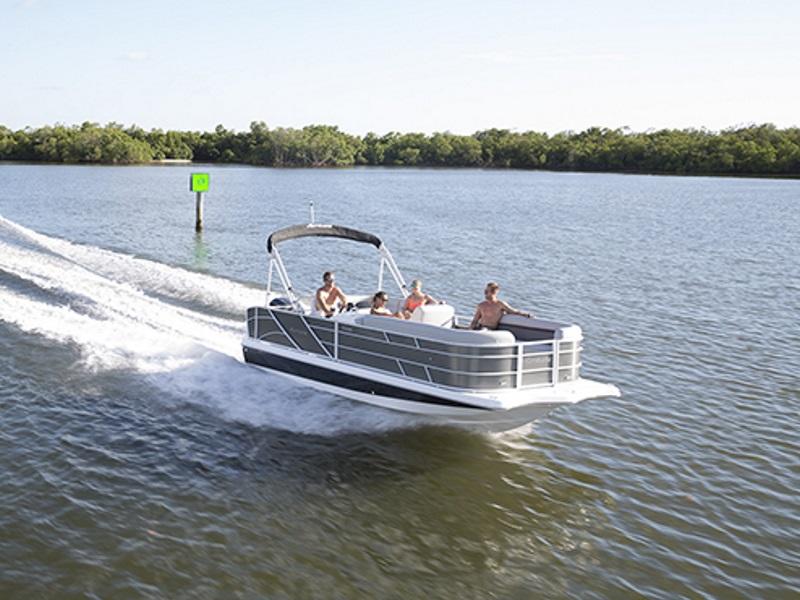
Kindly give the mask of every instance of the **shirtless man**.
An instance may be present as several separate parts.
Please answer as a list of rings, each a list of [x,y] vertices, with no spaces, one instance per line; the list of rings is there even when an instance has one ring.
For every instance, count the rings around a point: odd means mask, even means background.
[[[335,285],[335,276],[334,272],[325,272],[323,275],[323,286],[318,289],[316,293],[316,309],[327,317],[332,317],[335,313],[335,305],[337,300],[341,303],[340,307],[345,307],[347,303],[346,297],[342,290]]]
[[[487,284],[484,292],[486,300],[480,303],[477,308],[470,326],[471,329],[475,329],[486,328],[494,330],[498,327],[500,321],[504,314],[513,314],[527,317],[531,317],[530,313],[517,310],[497,298],[499,290],[499,285],[493,281]]]

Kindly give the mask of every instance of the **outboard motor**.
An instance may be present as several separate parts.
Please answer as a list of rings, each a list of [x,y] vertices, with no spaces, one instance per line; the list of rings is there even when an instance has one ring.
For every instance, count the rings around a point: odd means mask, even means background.
[[[269,306],[272,307],[284,307],[291,306],[290,300],[284,297],[276,297],[270,301]]]

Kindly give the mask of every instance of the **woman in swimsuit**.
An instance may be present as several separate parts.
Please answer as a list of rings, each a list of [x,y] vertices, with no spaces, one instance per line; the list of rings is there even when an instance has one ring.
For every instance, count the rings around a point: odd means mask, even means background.
[[[399,312],[397,313],[393,313],[385,306],[389,296],[384,291],[378,291],[373,297],[372,302],[372,306],[370,310],[370,314],[380,316],[394,317],[402,319],[406,318],[403,313]]]
[[[431,296],[422,292],[421,288],[423,283],[420,280],[416,279],[411,282],[411,292],[406,298],[402,307],[402,311],[406,319],[409,319],[416,308],[422,305],[440,303]]]

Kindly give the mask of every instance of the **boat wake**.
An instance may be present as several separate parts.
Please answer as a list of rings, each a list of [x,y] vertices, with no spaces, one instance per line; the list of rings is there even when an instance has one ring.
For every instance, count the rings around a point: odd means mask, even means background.
[[[282,378],[252,368],[242,363],[240,341],[244,331],[243,316],[247,307],[263,303],[262,290],[224,278],[193,272],[129,255],[46,236],[0,216],[0,321],[53,343],[74,346],[80,351],[82,367],[90,374],[111,371],[129,373],[175,400],[199,404],[218,412],[223,418],[310,434],[328,435],[409,427],[421,423],[417,418],[358,404],[294,384]]]

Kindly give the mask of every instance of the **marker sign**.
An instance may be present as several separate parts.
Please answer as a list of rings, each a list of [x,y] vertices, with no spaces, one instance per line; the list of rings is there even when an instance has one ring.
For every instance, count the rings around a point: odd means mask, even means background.
[[[190,191],[195,192],[204,192],[208,191],[209,187],[210,177],[208,173],[192,173],[190,176]]]

